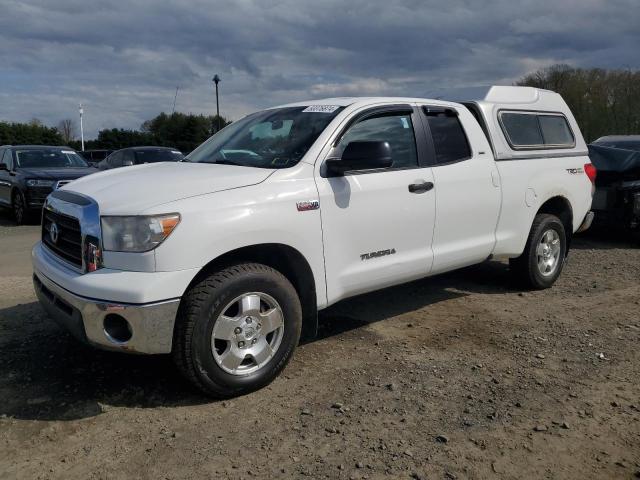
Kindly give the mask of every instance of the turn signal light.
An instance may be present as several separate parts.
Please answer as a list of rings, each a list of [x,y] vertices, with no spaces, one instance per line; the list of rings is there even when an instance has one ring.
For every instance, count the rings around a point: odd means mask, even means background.
[[[584,170],[589,179],[592,183],[595,183],[597,172],[596,168],[590,163],[584,165]]]

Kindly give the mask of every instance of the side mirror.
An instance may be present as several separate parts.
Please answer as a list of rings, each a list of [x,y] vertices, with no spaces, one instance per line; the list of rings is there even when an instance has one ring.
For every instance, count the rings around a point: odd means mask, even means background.
[[[8,168],[6,164],[4,163],[0,163],[0,171],[8,171]]]
[[[124,160],[123,162],[123,166],[125,167],[129,166],[133,166],[133,161],[129,160]]]
[[[343,153],[341,159],[329,159],[325,162],[329,173],[340,176],[349,171],[354,171],[387,168],[391,166],[393,162],[391,148],[388,142],[380,141],[356,141],[348,144]]]

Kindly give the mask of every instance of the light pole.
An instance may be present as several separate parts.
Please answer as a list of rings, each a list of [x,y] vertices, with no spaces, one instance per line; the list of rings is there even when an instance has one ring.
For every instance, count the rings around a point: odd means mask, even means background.
[[[85,150],[84,146],[84,142],[83,123],[83,108],[81,103],[80,102],[79,107],[80,124],[81,138],[81,151]]]
[[[218,89],[218,85],[220,81],[220,77],[216,74],[215,74],[212,80],[213,81],[215,85],[216,95],[216,103],[217,125],[217,131],[220,131],[221,127],[220,122],[219,101]]]

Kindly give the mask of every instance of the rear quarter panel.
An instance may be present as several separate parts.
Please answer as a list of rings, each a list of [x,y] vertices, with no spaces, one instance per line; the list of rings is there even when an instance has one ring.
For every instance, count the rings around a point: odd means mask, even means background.
[[[572,208],[573,233],[577,230],[591,206],[592,184],[584,172],[584,166],[590,159],[586,156],[537,158],[522,160],[505,160],[496,162],[500,175],[503,193],[503,205],[496,233],[496,244],[494,255],[511,257],[520,255],[523,251],[534,218],[541,206],[548,200],[557,196],[567,198]]]

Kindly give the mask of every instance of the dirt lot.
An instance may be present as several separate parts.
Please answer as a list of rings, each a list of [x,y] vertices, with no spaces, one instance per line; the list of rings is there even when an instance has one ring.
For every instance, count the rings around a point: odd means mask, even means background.
[[[558,284],[550,291],[522,293],[510,287],[507,265],[495,262],[353,299],[322,313],[321,338],[301,346],[284,374],[265,390],[237,399],[217,403],[197,394],[179,376],[167,357],[130,356],[96,351],[77,343],[43,316],[32,292],[28,251],[38,235],[38,226],[14,227],[4,215],[0,220],[0,478],[137,478],[150,479],[253,478],[513,478],[620,479],[640,477],[640,248],[597,232],[576,239],[570,261]]]

